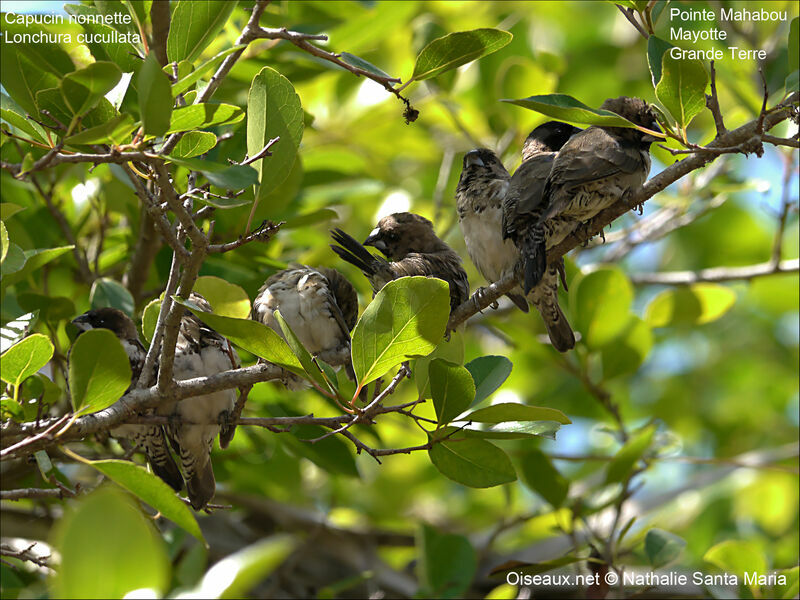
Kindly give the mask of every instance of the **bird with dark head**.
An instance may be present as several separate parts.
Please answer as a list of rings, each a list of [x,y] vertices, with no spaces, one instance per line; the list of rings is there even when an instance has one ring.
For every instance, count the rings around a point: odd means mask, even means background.
[[[650,144],[659,138],[633,128],[601,126],[592,126],[572,137],[557,154],[543,192],[543,201],[545,208],[538,222],[545,225],[550,235],[549,245],[556,245],[571,232],[571,228],[563,226],[556,220],[585,222],[602,210],[621,200],[626,201],[629,196],[645,182],[651,166],[649,152]],[[622,96],[604,101],[600,108],[613,112],[638,125],[653,131],[660,132],[654,110],[644,100]]]
[[[520,264],[527,266],[528,261],[545,261],[543,228],[535,226],[540,208],[541,192],[555,153],[578,129],[564,123],[552,121],[535,128],[529,135],[523,147],[523,163],[511,178],[495,153],[484,148],[469,151],[464,157],[463,168],[456,192],[457,208],[460,224],[470,258],[487,281],[492,283],[516,274]],[[547,282],[546,288],[523,291],[519,286],[506,295],[524,312],[528,312],[528,302],[534,305],[541,314],[554,347],[562,352],[574,348],[574,335],[557,303],[557,279]]]
[[[316,269],[302,266],[282,270],[269,277],[259,291],[253,303],[251,317],[269,327],[283,337],[283,332],[274,314],[277,309],[308,352],[335,367],[344,365],[349,375],[354,378],[350,361],[350,332],[355,325],[358,315],[358,299],[356,290],[348,280],[335,269],[322,267]],[[289,389],[296,390],[305,387],[298,377],[292,375],[285,378],[284,383]]]
[[[331,244],[331,248],[344,260],[361,269],[370,281],[376,294],[387,282],[406,276],[422,276],[439,278],[449,283],[451,311],[469,298],[469,283],[458,254],[436,235],[429,220],[413,213],[403,212],[383,217],[375,228],[362,244],[340,229],[336,229],[331,232],[333,238],[339,245]],[[371,254],[364,245],[371,245],[378,249],[388,260]]]
[[[76,318],[72,322],[78,330],[78,335],[93,329],[107,329],[116,335],[128,357],[132,372],[131,387],[138,381],[145,362],[146,352],[139,338],[135,323],[127,314],[115,308],[105,307],[91,310]],[[154,473],[178,492],[183,488],[183,480],[179,469],[168,449],[164,429],[160,426],[126,424],[114,428],[111,432],[115,437],[130,439],[144,451]],[[153,409],[148,409],[140,414],[153,414]]]
[[[236,401],[236,392],[232,389],[226,389],[162,404],[157,411],[159,415],[170,417],[170,422],[167,426],[167,434],[173,448],[179,456],[190,503],[196,511],[205,507],[214,495],[216,486],[210,455],[214,440],[218,433],[228,434],[228,441],[232,435],[232,425],[229,421]],[[241,366],[239,358],[229,341],[204,323],[187,309],[181,319],[176,346],[173,372],[175,380],[179,381],[193,378],[209,376]],[[199,294],[192,292],[188,300],[204,311],[211,312],[213,307]]]

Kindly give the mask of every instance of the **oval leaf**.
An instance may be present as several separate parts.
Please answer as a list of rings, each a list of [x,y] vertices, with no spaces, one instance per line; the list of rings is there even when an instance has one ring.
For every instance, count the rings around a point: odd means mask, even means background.
[[[628,478],[635,466],[637,462],[644,454],[650,446],[653,440],[655,430],[655,426],[649,426],[627,441],[625,444],[617,453],[608,465],[606,475],[606,484],[621,482]]]
[[[645,552],[651,565],[655,568],[661,567],[671,562],[677,558],[686,545],[686,541],[682,538],[672,533],[657,528],[653,528],[648,531],[645,537]]]
[[[247,147],[249,156],[256,156],[272,138],[281,138],[270,149],[271,155],[258,160],[253,163],[259,174],[259,187],[256,200],[266,196],[286,179],[294,163],[304,127],[303,112],[300,99],[290,81],[270,67],[264,67],[253,80],[248,94],[247,115]]]
[[[613,344],[609,344],[600,349],[603,368],[603,379],[607,380],[625,374],[635,372],[648,356],[653,344],[653,336],[651,328],[646,322],[636,316],[632,316],[626,330],[616,338]]]
[[[98,461],[87,461],[88,464],[111,479],[120,486],[132,493],[154,508],[162,515],[171,520],[202,543],[206,544],[195,517],[189,508],[174,492],[167,484],[158,477],[149,472],[143,467],[128,461],[116,460],[102,460]]]
[[[468,408],[475,395],[475,384],[469,372],[465,367],[448,362],[440,358],[432,360],[429,369],[430,385],[431,393],[437,419],[440,424],[448,423]]]
[[[540,449],[529,449],[520,456],[520,475],[523,482],[530,489],[538,494],[555,508],[560,507],[566,499],[569,491],[569,482],[553,465],[548,457]]]
[[[0,378],[10,385],[17,386],[28,377],[34,374],[47,364],[54,354],[54,346],[47,337],[41,334],[35,333],[23,339],[6,350],[0,357]]]
[[[249,298],[244,289],[237,285],[215,276],[201,276],[195,281],[194,290],[203,296],[213,308],[215,314],[229,317],[245,319],[249,318],[251,307]]]
[[[237,4],[236,0],[197,2],[185,0],[177,2],[171,16],[169,32],[167,40],[167,54],[169,62],[186,60],[190,62],[194,61],[211,42],[222,29]]]
[[[127,114],[120,114],[109,121],[103,124],[85,130],[79,133],[66,138],[66,143],[74,145],[85,144],[106,143],[110,142],[116,144],[120,144],[126,141],[136,126],[131,116]]]
[[[116,308],[124,312],[129,316],[133,315],[134,309],[134,301],[132,296],[128,290],[121,284],[109,278],[98,278],[92,285],[89,298],[92,309],[104,307],[111,307]]]
[[[173,150],[172,155],[178,157],[187,158],[197,156],[205,153],[216,145],[217,141],[217,136],[210,132],[192,131],[183,136]]]
[[[129,496],[113,486],[104,486],[79,500],[76,507],[56,522],[54,545],[62,558],[60,567],[53,576],[53,596],[60,598],[122,598],[134,590],[149,589],[154,597],[161,597],[167,591],[170,578],[169,567],[170,563],[164,542],[150,520],[145,517]]]
[[[492,487],[517,480],[513,465],[505,452],[489,442],[482,439],[463,439],[459,440],[448,439],[435,443],[428,452],[430,458],[435,467],[445,476],[468,487],[481,488]]]
[[[648,63],[651,74],[652,82],[654,88],[661,79],[662,73],[662,57],[670,48],[674,47],[674,45],[654,35],[650,35],[648,39],[647,52]]]
[[[465,416],[459,420],[487,423],[497,423],[515,421],[554,421],[563,424],[570,424],[571,420],[560,410],[551,408],[530,406],[516,403],[500,403],[477,410]]]
[[[668,52],[664,52],[662,59],[661,77],[655,89],[657,98],[671,114],[677,123],[679,128],[685,128],[697,114],[705,108],[705,93],[708,77],[702,62],[697,59],[680,59],[672,58]]]
[[[69,385],[74,411],[95,412],[108,407],[123,395],[131,383],[132,372],[127,355],[116,335],[107,329],[92,329],[79,335],[72,347],[69,356]]]
[[[165,134],[170,127],[173,105],[170,82],[167,76],[162,70],[154,54],[150,53],[146,58],[139,71],[136,81],[140,111],[145,134],[159,136]]]
[[[225,165],[195,158],[178,158],[170,155],[169,159],[176,164],[201,173],[214,185],[220,188],[234,190],[242,189],[258,182],[258,176],[257,171],[248,165]],[[210,204],[209,200],[204,201]]]
[[[189,309],[202,321],[234,344],[261,358],[303,376],[304,372],[301,364],[291,351],[284,340],[274,331],[261,323],[248,319],[242,319],[227,317],[205,312],[191,302],[175,296],[173,300]]]
[[[500,101],[517,105],[551,117],[559,120],[581,124],[637,128],[635,124],[612,112],[602,109],[593,109],[571,96],[563,94],[550,94],[548,95],[537,95],[522,99],[504,99]]]
[[[446,71],[457,68],[474,60],[497,51],[507,45],[513,37],[511,33],[501,30],[489,28],[482,28],[468,31],[455,32],[434,40],[423,48],[416,60],[411,80],[419,81],[432,78]]]
[[[633,288],[627,276],[618,268],[602,268],[582,276],[574,285],[574,291],[570,294],[571,314],[576,315],[575,328],[581,331],[586,344],[593,348],[598,348],[611,342],[627,328],[631,316],[630,309],[633,298]]]
[[[509,359],[503,356],[484,356],[474,359],[465,365],[466,369],[472,374],[476,389],[475,397],[471,405],[476,405],[488,397],[497,390],[508,377],[512,371],[513,365]]]
[[[381,289],[361,316],[352,333],[352,351],[353,365],[359,385],[364,385],[382,376],[395,366],[406,360],[431,353],[444,335],[450,309],[449,285],[441,279],[421,277],[404,277],[388,283]]]
[[[122,72],[118,66],[112,62],[104,61],[99,61],[90,64],[86,67],[65,75],[59,85],[68,107],[76,115],[81,115],[93,108],[104,96],[116,86],[122,76]]]
[[[184,107],[176,108],[172,113],[166,133],[184,132],[203,127],[209,127],[222,124],[231,124],[241,121],[244,117],[244,111],[239,107],[225,103],[215,104],[201,103]]]
[[[650,303],[645,312],[645,319],[653,327],[661,327],[677,325],[699,325],[713,321],[721,317],[732,307],[736,300],[736,295],[734,291],[722,285],[711,283],[698,283],[690,286],[667,290],[657,295]]]

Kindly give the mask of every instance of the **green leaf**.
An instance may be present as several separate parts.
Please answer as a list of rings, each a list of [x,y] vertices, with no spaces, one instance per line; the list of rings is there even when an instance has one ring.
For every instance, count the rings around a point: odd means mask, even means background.
[[[8,233],[4,223],[0,219],[0,265],[6,258],[10,245]]]
[[[650,35],[648,39],[647,52],[648,63],[651,74],[652,83],[655,88],[661,79],[662,73],[662,57],[670,48],[674,47],[674,45],[654,35]]]
[[[84,22],[80,24],[89,35],[86,43],[93,57],[98,61],[111,61],[118,65],[124,73],[130,73],[135,72],[141,64],[141,60],[137,57],[143,54],[141,45],[137,46],[129,42],[127,36],[123,37],[118,34],[116,29],[111,26],[99,23]],[[71,15],[90,15],[94,17],[100,13],[93,7],[82,5],[65,5],[65,11]],[[124,10],[115,11],[125,17]],[[125,25],[120,24],[120,30],[125,29]],[[133,33],[132,27],[129,32]]]
[[[653,336],[651,328],[647,323],[636,316],[631,316],[626,330],[615,339],[614,343],[602,347],[600,351],[603,369],[603,379],[608,380],[621,375],[635,372],[648,356],[653,344]]]
[[[226,56],[232,53],[246,48],[246,44],[240,44],[220,52],[213,57],[207,60],[191,72],[186,75],[181,77],[172,87],[172,93],[174,97],[187,90],[201,78],[205,74],[216,68]]]
[[[7,274],[6,265],[10,262],[11,254],[17,246],[11,242],[9,249],[9,254],[6,260],[3,264],[3,276],[0,282],[0,288],[13,284],[25,278],[46,264],[54,260],[63,254],[72,250],[73,246],[67,246],[47,249],[23,250],[23,266],[14,272]]]
[[[270,67],[263,67],[253,80],[248,94],[247,115],[247,148],[249,157],[257,155],[271,139],[280,138],[270,149],[271,155],[260,159],[253,163],[259,174],[259,185],[255,200],[265,197],[285,180],[292,168],[303,133],[303,112],[300,99],[290,81]]]
[[[719,543],[708,550],[703,557],[703,560],[716,566],[725,572],[741,577],[747,572],[766,573],[768,569],[767,561],[761,548],[757,542],[751,541],[730,539]]]
[[[274,316],[283,334],[283,337],[288,345],[303,367],[304,371],[323,389],[330,387],[327,383],[320,369],[314,363],[310,354],[304,347],[296,335],[280,313],[280,310],[275,310]],[[335,387],[330,389],[335,392]]]
[[[431,461],[442,474],[451,479],[468,487],[481,488],[492,487],[517,480],[513,465],[505,452],[489,442],[482,439],[445,439],[434,444],[428,452]]]
[[[608,465],[606,475],[605,483],[609,484],[623,481],[628,478],[639,460],[645,453],[652,443],[655,431],[655,426],[650,425],[628,440],[625,444],[617,453]]]
[[[40,318],[51,323],[67,319],[75,315],[76,311],[75,306],[71,299],[63,297],[47,295],[30,292],[25,292],[17,294],[17,302],[22,309],[27,312],[33,312],[38,311]]]
[[[779,575],[784,575],[786,579],[784,584],[779,583],[773,586],[771,593],[772,597],[778,598],[785,600],[797,597],[800,586],[800,567],[796,566],[789,569],[785,569],[778,572]]]
[[[164,74],[154,54],[150,53],[146,58],[139,71],[136,81],[140,111],[145,134],[156,136],[163,136],[171,126],[171,119],[173,111],[173,101],[170,82],[166,74]]]
[[[197,587],[188,594],[192,597],[201,598],[241,598],[249,596],[248,592],[257,584],[264,581],[286,558],[295,546],[290,536],[278,535],[257,542],[225,557],[209,569]]]
[[[465,367],[448,362],[440,358],[432,360],[429,369],[431,394],[438,422],[442,424],[448,423],[468,408],[475,395],[475,385],[469,372]]]
[[[59,78],[36,63],[34,56],[28,54],[21,50],[0,52],[0,81],[11,98],[27,113],[35,116],[38,112],[37,93],[44,89],[53,88],[58,85]]]
[[[475,437],[483,439],[527,439],[533,437],[544,437],[550,439],[555,439],[556,433],[562,425],[559,422],[546,420],[548,421],[510,421],[497,423],[487,427],[483,426],[479,428],[474,426],[468,426],[461,431],[467,437]]]
[[[435,598],[461,598],[468,589],[477,570],[478,557],[468,539],[462,535],[442,533],[423,523],[420,527],[418,534],[419,559],[418,566],[419,578],[425,587],[422,595]]]
[[[4,221],[8,221],[11,217],[19,212],[23,211],[26,207],[15,204],[8,202],[2,202],[0,205],[0,218]]]
[[[342,52],[340,55],[340,59],[347,64],[356,67],[380,77],[392,77],[374,65],[363,59],[347,52]]]
[[[649,304],[645,312],[645,320],[653,327],[661,327],[679,325],[701,325],[715,320],[721,317],[732,307],[736,300],[736,293],[729,288],[715,283],[697,283],[690,286],[666,290],[657,295]]]
[[[119,309],[131,317],[134,312],[134,299],[128,290],[121,284],[109,278],[102,277],[95,280],[90,291],[89,300],[92,309],[104,307],[111,307]]]
[[[112,62],[104,61],[99,61],[90,64],[85,68],[77,70],[64,76],[59,85],[67,105],[74,115],[83,115],[97,104],[103,96],[116,86],[122,75],[120,68]]]
[[[154,508],[162,515],[171,520],[202,543],[206,543],[194,515],[185,503],[178,498],[170,487],[158,477],[149,472],[143,467],[128,461],[116,460],[87,461],[91,466]]]
[[[158,298],[149,302],[145,307],[142,313],[142,333],[148,345],[150,343],[157,323],[158,316],[163,298]]]
[[[455,32],[434,40],[424,47],[417,57],[411,79],[418,81],[432,78],[444,72],[458,67],[497,51],[507,45],[513,37],[511,33],[501,30],[489,28],[483,28],[467,31]]]
[[[284,230],[295,229],[330,221],[338,218],[338,214],[332,209],[324,208],[304,214],[288,217],[281,229]]]
[[[61,565],[52,577],[53,596],[60,598],[122,598],[134,590],[150,589],[155,597],[160,597],[168,591],[170,563],[163,540],[149,518],[145,517],[127,494],[112,486],[103,486],[88,495],[78,499],[74,509],[66,511],[65,515],[57,520],[53,543],[61,558]]]
[[[74,410],[84,412],[96,412],[110,406],[120,398],[131,384],[132,373],[127,355],[116,335],[108,329],[93,329],[80,334],[72,346],[69,356],[69,386]]]
[[[384,375],[391,369],[405,360],[430,354],[444,335],[450,311],[449,285],[440,279],[421,277],[404,277],[390,282],[381,289],[361,316],[352,333],[352,355],[354,369],[358,383],[362,386]]]
[[[248,165],[232,165],[228,166],[206,160],[191,158],[180,158],[169,156],[170,161],[176,164],[201,173],[215,186],[225,189],[235,190],[242,189],[257,182],[257,171]],[[211,204],[211,200],[203,200],[207,203]],[[215,202],[220,202],[220,199],[215,199]]]
[[[2,287],[5,287],[5,283],[9,275],[16,273],[23,269],[27,260],[24,251],[17,245],[12,242],[9,242],[5,257],[0,268]]]
[[[56,119],[65,126],[69,126],[70,122],[72,118],[72,114],[66,109],[64,97],[59,87],[53,87],[40,90],[36,92],[35,96],[40,116],[40,121],[52,129],[55,129],[60,126],[56,123]],[[48,116],[44,111],[50,113]]]
[[[479,409],[465,416],[459,420],[487,423],[497,423],[513,421],[554,421],[563,424],[570,424],[571,420],[560,410],[551,408],[530,406],[516,403],[499,403],[491,406]]]
[[[36,141],[45,142],[47,138],[43,127],[31,119],[26,118],[26,111],[9,97],[5,93],[0,93],[0,117],[14,127],[29,135]]]
[[[645,537],[645,551],[650,565],[654,568],[659,568],[671,562],[677,558],[686,545],[686,541],[682,538],[670,532],[655,528],[648,531]]]
[[[180,140],[172,152],[172,156],[184,158],[188,158],[200,155],[205,153],[216,145],[217,141],[217,136],[210,132],[192,131],[185,134]]]
[[[458,365],[463,364],[465,348],[464,345],[464,337],[462,332],[452,332],[449,340],[442,340],[430,354],[415,361],[412,370],[418,392],[420,398],[431,398],[429,367],[431,362],[437,358],[443,359],[451,363]]]
[[[795,70],[786,77],[785,82],[785,92],[788,94],[792,92],[800,90],[800,70]]]
[[[549,458],[539,449],[532,448],[521,454],[519,462],[521,479],[526,486],[538,494],[555,508],[561,507],[567,497],[570,483],[553,465]]]
[[[788,39],[788,72],[797,71],[800,67],[800,42],[799,25],[798,23],[800,18],[796,17],[790,23]]]
[[[657,98],[671,114],[676,121],[679,128],[684,129],[697,114],[705,108],[705,91],[708,81],[708,77],[702,62],[697,59],[676,59],[671,57],[669,53],[665,52],[662,57],[661,78],[655,88]]]
[[[592,348],[598,348],[615,340],[628,326],[633,295],[633,288],[627,276],[616,267],[604,267],[582,276],[574,283],[570,294],[571,314],[576,315],[574,324],[576,329],[582,332],[585,343]]]
[[[173,110],[167,133],[185,132],[203,127],[209,127],[224,124],[231,124],[241,121],[244,117],[244,111],[239,107],[229,104],[219,103],[221,104],[201,103],[184,107],[180,107]]]
[[[167,40],[167,54],[169,62],[186,60],[192,63],[214,39],[224,26],[237,3],[235,0],[198,2],[183,0],[177,2],[171,16],[170,28]]]
[[[511,373],[513,365],[509,359],[503,356],[495,356],[492,355],[475,358],[464,366],[471,374],[475,383],[476,391],[475,397],[470,406],[476,405],[491,395],[501,386]]]
[[[23,339],[6,350],[0,357],[0,379],[13,386],[17,386],[28,377],[34,374],[47,364],[54,354],[54,346],[47,337],[39,333],[35,333]]]
[[[49,32],[41,25],[34,23],[22,23],[10,22],[4,17],[0,26],[5,42],[8,36],[14,36],[18,40],[13,43],[13,52],[7,52],[3,54],[20,54],[25,56],[36,68],[53,74],[59,79],[66,74],[74,71],[75,67],[67,52],[57,43],[49,40],[53,39]],[[34,33],[39,35],[32,38]],[[5,87],[5,77],[3,83]]]
[[[250,299],[244,289],[237,285],[215,276],[201,276],[195,281],[194,290],[203,296],[213,308],[214,313],[223,316],[245,319],[249,317],[251,309]]]
[[[77,134],[67,137],[65,143],[72,145],[83,145],[103,143],[121,144],[129,140],[131,132],[136,128],[136,124],[130,114],[120,114],[109,121],[103,124],[85,130]]]
[[[563,94],[533,95],[523,99],[503,99],[502,102],[506,102],[520,106],[559,120],[580,124],[625,127],[636,127],[636,125],[613,112],[602,109],[593,109],[571,96]]]
[[[189,309],[202,321],[236,345],[261,358],[303,376],[304,372],[301,364],[291,351],[285,341],[275,332],[270,328],[257,321],[227,317],[205,312],[191,302],[174,296],[174,301]]]

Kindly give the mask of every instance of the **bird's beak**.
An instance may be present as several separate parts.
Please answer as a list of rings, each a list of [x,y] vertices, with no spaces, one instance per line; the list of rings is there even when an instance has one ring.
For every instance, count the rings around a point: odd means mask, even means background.
[[[647,134],[645,134],[642,139],[642,141],[651,143],[656,142],[663,141],[662,138]],[[654,123],[649,129],[662,133],[662,131],[657,124]]]
[[[78,329],[79,332],[84,332],[93,329],[89,323],[88,319],[85,315],[81,315],[70,322]]]
[[[379,228],[375,228],[363,243],[366,246],[372,246],[376,248],[381,252],[385,254],[387,253],[388,248],[385,242],[381,237],[381,232]]]
[[[483,167],[486,166],[476,150],[474,150],[467,153],[464,158],[464,167],[478,166]]]

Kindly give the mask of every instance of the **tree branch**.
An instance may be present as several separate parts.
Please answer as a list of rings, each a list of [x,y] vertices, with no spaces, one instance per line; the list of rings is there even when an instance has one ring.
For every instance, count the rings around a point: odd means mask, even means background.
[[[659,284],[676,285],[687,285],[700,282],[721,282],[737,280],[750,280],[765,276],[784,273],[798,272],[800,268],[800,259],[784,260],[776,265],[772,261],[741,267],[720,267],[705,269],[698,271],[680,271],[632,274],[630,278],[633,283],[639,285]]]

